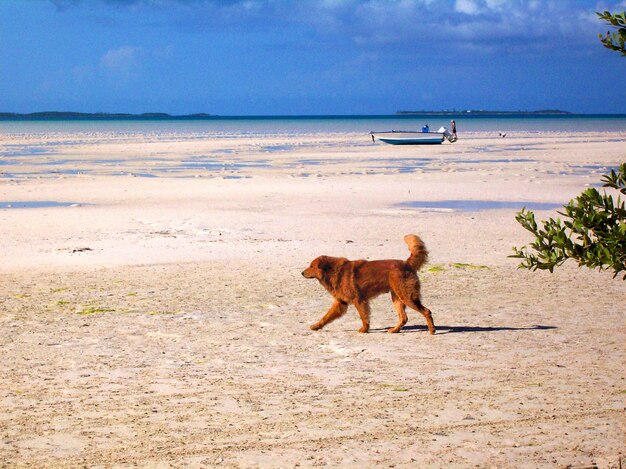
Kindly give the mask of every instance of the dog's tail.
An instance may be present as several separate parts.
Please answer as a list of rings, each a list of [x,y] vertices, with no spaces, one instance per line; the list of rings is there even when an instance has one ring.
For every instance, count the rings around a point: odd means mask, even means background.
[[[409,257],[406,262],[416,271],[420,269],[422,265],[426,263],[428,259],[428,252],[422,240],[417,235],[409,234],[404,236],[404,240],[408,247],[411,253]]]

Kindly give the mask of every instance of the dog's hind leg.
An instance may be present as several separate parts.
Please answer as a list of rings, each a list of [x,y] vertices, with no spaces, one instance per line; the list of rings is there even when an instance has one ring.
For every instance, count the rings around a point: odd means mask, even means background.
[[[420,300],[420,286],[419,279],[414,275],[409,275],[399,272],[393,272],[390,277],[390,285],[392,293],[392,298],[395,304],[394,294],[405,305],[419,312],[425,317],[430,335],[435,334],[435,328],[431,311],[427,308],[423,306]]]
[[[364,333],[368,333],[370,324],[369,322],[370,314],[370,310],[369,303],[366,301],[355,300],[353,303],[357,310],[361,319],[362,323],[362,327],[357,332]]]
[[[435,330],[436,331],[432,317],[432,314],[430,310],[422,305],[420,300],[419,299],[415,301],[414,302],[417,307],[416,309],[424,316],[427,322],[428,328],[431,335],[435,334]]]
[[[406,323],[408,319],[405,309],[405,304],[400,300],[396,294],[392,290],[391,295],[394,306],[398,314],[399,321],[397,325],[387,330],[390,333],[395,333],[399,332]]]
[[[309,326],[311,330],[316,330],[320,329],[329,323],[340,317],[347,312],[348,304],[340,301],[336,299],[333,304],[325,315],[318,322],[314,324]]]

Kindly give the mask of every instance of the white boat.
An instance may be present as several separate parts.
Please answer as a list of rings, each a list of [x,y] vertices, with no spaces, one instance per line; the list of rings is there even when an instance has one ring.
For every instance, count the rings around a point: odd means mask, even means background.
[[[397,130],[374,132],[370,132],[373,141],[377,139],[385,143],[396,145],[413,145],[436,144],[441,144],[446,139],[451,142],[456,142],[456,136],[449,132],[445,127],[441,127],[437,132],[411,131],[395,131]]]

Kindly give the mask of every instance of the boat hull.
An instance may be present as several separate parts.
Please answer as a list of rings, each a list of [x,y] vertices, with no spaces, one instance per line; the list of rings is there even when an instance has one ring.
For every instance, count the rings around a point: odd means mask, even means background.
[[[373,136],[384,143],[395,145],[426,145],[441,144],[444,139],[444,134],[435,132],[382,132],[378,133],[372,133]]]

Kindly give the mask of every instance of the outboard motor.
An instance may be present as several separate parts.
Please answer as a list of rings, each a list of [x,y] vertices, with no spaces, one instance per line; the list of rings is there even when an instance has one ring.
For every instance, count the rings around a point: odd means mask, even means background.
[[[443,133],[445,138],[450,142],[453,143],[457,141],[457,136],[453,134],[446,128],[442,126],[438,131],[438,133]]]

